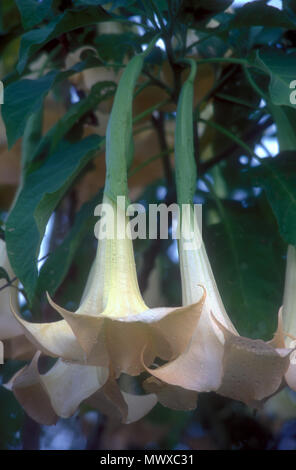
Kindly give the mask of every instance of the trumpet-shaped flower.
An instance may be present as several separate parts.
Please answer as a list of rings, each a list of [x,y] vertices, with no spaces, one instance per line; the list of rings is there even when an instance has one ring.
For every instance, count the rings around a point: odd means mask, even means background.
[[[152,394],[137,396],[122,392],[114,379],[109,376],[108,368],[65,363],[60,358],[49,371],[44,374],[40,374],[38,365],[41,353],[37,352],[30,364],[17,372],[5,386],[9,390],[11,390],[28,415],[41,424],[52,425],[56,423],[59,417],[67,418],[75,413],[80,404],[84,402],[113,418],[128,423],[138,420],[152,409],[157,401],[156,395]]]
[[[144,62],[144,58],[154,45],[156,37],[144,53],[133,58],[124,70],[116,92],[106,134],[106,176],[104,202],[116,216],[111,223],[114,231],[114,236],[102,236],[100,231],[97,252],[79,308],[75,313],[56,305],[49,297],[50,304],[64,319],[51,323],[29,323],[15,313],[15,317],[28,339],[43,353],[60,359],[50,372],[42,376],[38,373],[37,359],[12,382],[12,388],[23,404],[27,403],[26,394],[33,382],[34,390],[44,391],[44,401],[48,402],[58,416],[66,416],[77,406],[81,399],[89,398],[106,404],[116,403],[120,413],[127,414],[127,420],[135,419],[137,413],[131,418],[129,407],[130,397],[119,391],[115,382],[122,372],[135,377],[145,370],[144,363],[151,365],[157,356],[163,360],[172,360],[179,356],[187,347],[202,310],[204,299],[203,295],[197,303],[183,307],[148,309],[141,295],[138,286],[133,249],[125,208],[114,202],[118,197],[127,195],[127,167],[130,163],[132,127],[132,110],[133,90]],[[143,411],[149,409],[156,396],[131,397],[134,404],[139,403]],[[78,382],[84,381],[84,385],[77,389],[77,395],[70,393],[74,383],[73,374]],[[66,389],[73,398],[66,401],[66,411],[61,398],[67,394]],[[106,369],[109,377],[108,382],[104,383]],[[64,365],[63,360],[72,363]],[[53,416],[51,408],[48,415]]]
[[[5,356],[14,359],[24,359],[32,357],[34,353],[34,349],[30,343],[23,334],[23,331],[21,327],[15,319],[11,312],[10,303],[10,298],[17,309],[18,303],[18,292],[16,282],[9,286],[4,287],[7,282],[6,279],[0,279],[0,288],[5,287],[0,292],[0,340],[5,341]],[[11,281],[15,277],[9,262],[7,254],[5,241],[0,238],[0,267],[4,268]]]
[[[144,370],[142,355],[146,364],[152,364],[156,357],[166,360],[172,360],[179,356],[187,347],[200,315],[204,299],[203,295],[194,304],[176,308],[159,308],[149,309],[144,302],[138,287],[132,242],[129,236],[118,237],[106,238],[99,240],[97,253],[80,306],[76,312],[71,312],[57,305],[49,298],[49,302],[62,316],[63,320],[51,323],[30,323],[15,315],[25,334],[39,350],[48,355],[61,358],[76,363],[110,368],[117,378],[122,372],[135,376]],[[126,233],[129,227],[124,208],[117,207],[117,216],[114,223],[116,233]],[[105,197],[105,201],[116,210],[116,205]]]
[[[201,295],[200,284],[206,288],[206,296],[201,315],[196,327],[189,346],[176,360],[156,369],[149,369],[150,373],[163,382],[198,392],[215,391],[225,396],[253,405],[276,392],[281,385],[283,376],[288,369],[290,349],[286,349],[282,344],[276,348],[261,340],[254,340],[242,337],[238,333],[228,316],[223,305],[200,233],[195,224],[192,224],[193,214],[186,213],[182,215],[186,234],[193,228],[193,237],[188,250],[188,242],[181,236],[179,246],[181,275],[182,281],[183,305],[186,306],[198,301]]]

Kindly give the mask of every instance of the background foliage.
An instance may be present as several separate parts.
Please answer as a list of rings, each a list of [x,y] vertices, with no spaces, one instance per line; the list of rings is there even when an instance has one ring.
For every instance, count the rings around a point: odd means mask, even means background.
[[[4,0],[0,6],[0,70],[5,89],[0,142],[0,237],[5,237],[12,266],[24,289],[23,314],[36,320],[54,320],[53,314],[44,297],[47,289],[57,302],[70,309],[77,307],[95,249],[93,209],[100,200],[104,179],[104,135],[116,85],[126,61],[139,51],[159,32],[161,37],[152,53],[147,57],[134,99],[135,160],[130,172],[131,198],[144,204],[175,201],[174,172],[172,155],[176,105],[182,83],[188,72],[179,59],[192,56],[198,64],[194,103],[195,154],[198,171],[196,202],[203,203],[203,233],[218,284],[229,315],[242,335],[270,339],[275,329],[277,312],[282,300],[287,243],[296,245],[296,105],[290,102],[290,82],[296,79],[296,2],[292,0],[278,2],[279,9],[262,0],[236,3],[230,0],[113,0]],[[245,407],[213,395],[201,396],[197,410],[194,414],[169,411],[159,406],[144,421],[110,431],[101,417],[89,415],[88,409],[69,422],[61,421],[54,431],[41,429],[27,418],[9,393],[0,389],[0,448],[51,448],[62,446],[73,448],[115,446],[118,439],[122,447],[175,447],[180,442],[192,448],[263,448],[280,445],[272,435],[276,427],[263,416],[256,420]],[[142,240],[135,243],[137,265],[141,289],[150,305],[179,304],[181,295],[176,245],[172,240]],[[1,368],[3,383],[19,366],[19,362],[11,361]],[[48,254],[41,267],[37,259]],[[11,209],[15,189],[19,184],[18,192]]]

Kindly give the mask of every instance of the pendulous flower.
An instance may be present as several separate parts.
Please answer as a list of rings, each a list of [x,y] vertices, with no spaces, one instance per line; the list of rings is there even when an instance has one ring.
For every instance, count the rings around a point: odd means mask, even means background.
[[[289,365],[289,355],[292,350],[279,348],[260,340],[254,340],[242,337],[238,333],[227,314],[220,296],[202,238],[192,205],[196,184],[197,173],[194,152],[192,103],[193,99],[193,84],[196,71],[196,62],[187,60],[191,68],[190,76],[184,84],[179,98],[176,119],[175,148],[175,165],[177,197],[181,212],[179,250],[183,303],[185,307],[201,300],[201,285],[206,292],[206,298],[196,327],[188,347],[177,359],[157,368],[146,368],[150,373],[161,382],[188,390],[199,392],[215,391],[220,394],[258,407],[260,402],[278,390]]]
[[[79,406],[83,402],[114,419],[127,423],[136,421],[149,412],[155,405],[157,401],[156,395],[152,394],[138,396],[121,391],[116,381],[110,376],[107,368],[66,363],[60,358],[50,370],[43,374],[39,372],[40,351],[38,351],[29,365],[17,372],[5,386],[5,388],[12,391],[18,401],[30,417],[41,424],[52,425],[56,423],[59,417],[68,418],[74,414]]]
[[[181,236],[179,246],[180,264],[182,284],[183,305],[187,306],[199,301],[202,295],[200,285],[204,286],[206,293],[206,297],[201,314],[188,348],[175,360],[165,365],[155,369],[148,369],[152,375],[165,383],[200,392],[215,391],[220,394],[243,402],[252,406],[260,406],[260,402],[275,393],[281,387],[283,378],[289,367],[290,345],[268,343],[259,339],[255,340],[240,336],[228,316],[219,293],[200,232],[192,222],[194,215],[187,212],[182,215],[185,233],[193,232],[193,238],[190,242],[192,246],[188,250],[188,241]]]
[[[4,350],[6,358],[17,359],[27,359],[32,357],[35,351],[32,345],[25,336],[21,327],[15,319],[11,312],[10,304],[11,300],[16,309],[18,309],[18,296],[17,283],[16,281],[10,286],[3,287],[7,284],[7,280],[3,278],[0,281],[0,289],[3,288],[0,292],[0,340],[4,341]],[[6,245],[4,240],[0,239],[0,267],[4,269],[8,275],[10,280],[14,279],[15,277],[10,264],[7,254]]]
[[[272,341],[271,342],[275,347],[282,348],[287,348],[294,349],[290,356],[290,360],[288,369],[285,375],[285,382],[290,388],[296,391],[296,350],[295,352],[296,344],[296,294],[295,290],[296,284],[296,251],[294,246],[288,245],[287,256],[286,270],[283,305],[279,311],[278,322],[278,328]]]
[[[173,360],[184,351],[189,342],[200,315],[204,299],[203,295],[194,304],[176,308],[157,308],[149,309],[141,296],[138,285],[133,250],[132,241],[127,235],[121,239],[116,236],[113,240],[107,238],[99,240],[97,253],[80,306],[76,312],[71,312],[57,305],[49,298],[51,305],[60,313],[64,320],[51,323],[30,323],[15,314],[17,320],[30,341],[41,351],[50,356],[59,357],[71,362],[110,368],[117,378],[122,372],[134,376],[145,370],[142,360],[143,353],[145,364],[151,364],[157,356],[164,360]],[[105,196],[104,201],[117,210],[114,226],[114,233],[126,233],[128,223],[124,208],[118,207]]]

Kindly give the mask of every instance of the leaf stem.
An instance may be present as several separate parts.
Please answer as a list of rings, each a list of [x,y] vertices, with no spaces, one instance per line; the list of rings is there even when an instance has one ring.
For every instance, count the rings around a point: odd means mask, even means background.
[[[269,101],[269,98],[265,93],[257,84],[253,78],[247,67],[243,67],[246,77],[250,84],[257,93],[267,102]]]

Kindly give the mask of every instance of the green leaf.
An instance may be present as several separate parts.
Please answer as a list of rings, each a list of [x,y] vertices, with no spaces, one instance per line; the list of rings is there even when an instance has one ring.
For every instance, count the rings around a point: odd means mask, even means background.
[[[43,107],[41,106],[37,112],[33,113],[29,118],[25,127],[22,142],[22,167],[23,169],[29,166],[33,158],[36,147],[40,141],[42,137],[43,117]]]
[[[50,72],[46,75],[37,79],[24,79],[14,82],[6,87],[4,93],[4,103],[2,106],[2,114],[6,129],[8,144],[9,149],[23,134],[26,126],[33,125],[34,117],[30,125],[28,122],[29,118],[34,114],[36,115],[36,121],[34,125],[38,126],[38,116],[40,114],[44,98],[52,87],[69,76],[91,66],[93,62],[92,57],[85,61],[79,62],[67,71],[59,72],[55,70]],[[106,91],[106,96],[101,94],[106,87],[115,85],[111,82],[102,82],[102,85],[98,85],[91,93],[87,99],[85,104],[81,104],[81,110],[85,106],[88,110],[95,106],[98,101],[110,96]],[[70,112],[75,117],[76,108],[74,105]],[[60,133],[62,136],[64,127],[60,126]],[[39,132],[36,127],[34,133]]]
[[[25,29],[29,29],[40,23],[52,12],[51,8],[52,0],[44,0],[41,2],[37,0],[15,0],[18,8],[21,14],[22,19],[22,23]]]
[[[287,12],[288,15],[294,18],[295,21],[296,19],[296,1],[294,0],[282,0],[282,4],[283,10]]]
[[[206,228],[204,238],[216,280],[228,313],[241,335],[254,338],[271,339],[277,325],[277,313],[282,301],[282,292],[285,266],[284,259],[286,247],[279,236],[274,218],[267,204],[262,201],[254,206],[243,209],[241,205],[224,201],[223,206],[217,209],[221,221]]]
[[[2,385],[0,388],[0,400],[1,404],[0,411],[0,422],[2,423],[0,435],[0,449],[5,450],[21,448],[21,431],[24,419],[24,412],[22,408],[15,398],[12,392],[7,390]],[[0,367],[0,382],[3,384],[8,382],[11,378],[25,363],[20,361],[12,361],[10,360]]]
[[[134,51],[135,48],[139,47],[139,36],[131,32],[127,32],[120,34],[102,34],[98,36],[95,40],[95,44],[98,49],[99,56],[105,61],[111,60],[118,63],[122,63],[124,56],[129,53]]]
[[[275,50],[265,50],[257,52],[257,63],[262,66],[262,69],[270,75],[269,91],[272,102],[276,105],[283,105],[290,106],[295,108],[296,106],[291,103],[290,97],[293,90],[290,87],[291,82],[296,79],[296,54],[288,54]]]
[[[261,166],[250,170],[250,174],[256,181],[260,185],[266,190],[267,197],[275,215],[279,226],[280,233],[285,241],[289,244],[296,245],[296,166],[295,151],[288,151],[280,153],[276,158],[264,159]]]
[[[46,75],[38,79],[33,80],[29,79],[24,79],[14,82],[6,87],[4,91],[4,103],[2,106],[2,115],[6,128],[6,132],[9,149],[23,134],[27,121],[32,114],[38,113],[42,105],[44,97],[45,97],[54,83],[59,73],[58,71],[51,71]]]
[[[238,28],[242,27],[259,26],[270,27],[275,28],[279,27],[291,29],[296,29],[296,23],[293,22],[285,12],[276,8],[272,6],[267,5],[265,0],[256,1],[250,2],[241,7],[237,8],[235,17],[231,22],[231,26]]]
[[[279,106],[273,105],[269,102],[268,108],[272,115],[274,119],[277,129],[277,136],[279,143],[280,150],[283,151],[296,150],[296,110],[286,106]]]
[[[76,216],[73,226],[61,244],[48,258],[47,260],[41,268],[37,287],[39,294],[48,291],[52,297],[65,278],[72,263],[77,250],[86,234],[94,230],[95,222],[94,211],[95,207],[99,204],[102,198],[102,191],[91,200],[84,204]]]
[[[39,142],[39,146],[35,147],[31,154],[31,162],[37,157],[46,153],[49,155],[54,151],[61,140],[80,118],[93,109],[102,101],[111,97],[114,93],[116,88],[116,83],[109,81],[105,81],[94,84],[88,96],[77,103],[73,104],[64,115],[45,135]]]
[[[1,2],[0,9],[0,24],[1,44],[1,48],[6,42],[7,38],[11,39],[11,35],[6,33],[10,32],[20,21],[19,12],[16,5],[14,0],[6,0]],[[6,35],[6,37],[3,36]]]
[[[101,8],[96,6],[85,8],[69,9],[41,28],[30,31],[24,34],[21,41],[19,57],[19,61],[17,67],[18,72],[22,73],[27,63],[28,59],[44,45],[46,44],[51,40],[60,36],[60,35],[79,28],[95,24],[102,21],[108,21],[111,17]]]
[[[6,228],[6,241],[8,254],[13,270],[22,283],[28,295],[29,301],[33,299],[38,278],[37,265],[37,259],[41,241],[43,237],[48,220],[52,212],[83,167],[87,164],[94,153],[99,148],[102,141],[101,137],[92,135],[73,145],[63,141],[53,155],[46,160],[44,164],[27,176],[22,189],[7,221]]]

